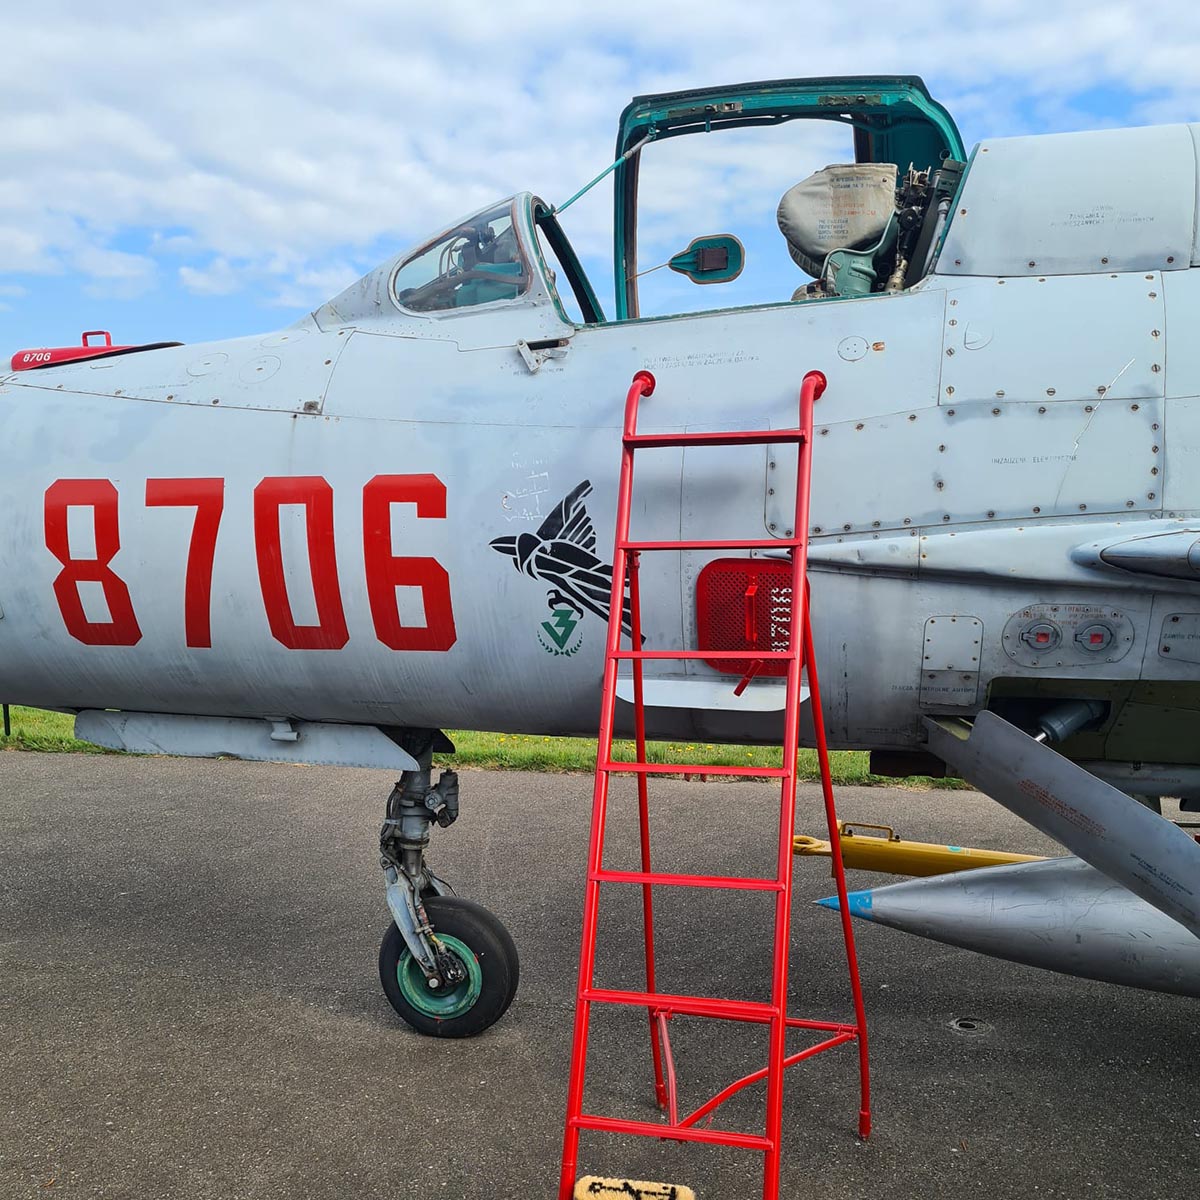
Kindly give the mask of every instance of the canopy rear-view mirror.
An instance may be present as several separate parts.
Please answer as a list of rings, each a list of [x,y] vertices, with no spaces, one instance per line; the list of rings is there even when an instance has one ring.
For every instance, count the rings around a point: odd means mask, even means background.
[[[740,275],[745,263],[745,253],[743,245],[737,237],[729,234],[720,234],[695,238],[686,249],[676,254],[669,260],[668,265],[672,270],[685,275],[697,284],[711,284],[729,282]]]

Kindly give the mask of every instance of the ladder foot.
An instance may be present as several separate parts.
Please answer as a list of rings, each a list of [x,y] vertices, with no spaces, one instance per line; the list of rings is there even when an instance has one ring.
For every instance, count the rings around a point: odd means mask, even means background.
[[[686,1186],[652,1182],[588,1176],[580,1179],[575,1185],[574,1200],[696,1200],[694,1191]]]
[[[865,1141],[870,1138],[872,1123],[870,1110],[864,1109],[859,1112],[858,1134],[859,1138]]]

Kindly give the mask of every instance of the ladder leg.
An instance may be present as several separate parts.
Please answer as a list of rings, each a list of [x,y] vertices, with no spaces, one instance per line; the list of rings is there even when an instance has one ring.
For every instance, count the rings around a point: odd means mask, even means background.
[[[595,777],[577,991],[559,1191],[559,1200],[572,1200],[578,1164],[579,1128],[577,1122],[582,1110],[592,1003],[584,998],[593,985],[600,886],[596,876],[602,867],[610,775],[598,765]],[[598,734],[598,764],[611,761],[617,685],[617,652],[620,646],[627,575],[627,555],[623,547],[629,533],[634,468],[632,450],[623,446],[618,492],[609,628],[607,637]],[[653,378],[640,372],[631,388],[626,407],[626,436],[632,435],[636,424],[636,396],[653,389]]]
[[[831,858],[836,884],[843,936],[854,1005],[859,1059],[860,1086],[859,1136],[865,1140],[871,1132],[870,1088],[866,1018],[853,929],[850,915],[840,841],[840,832],[836,815],[816,664],[806,594],[804,630],[804,645],[816,745],[820,766],[823,795],[831,848]]]
[[[642,886],[646,991],[653,994],[656,990],[653,907],[653,887],[648,882]],[[648,1012],[656,1100],[660,1109],[667,1109],[669,1100],[664,1077],[660,1025],[664,1036],[666,1031],[655,1010],[651,1008]],[[643,677],[643,661],[633,660],[633,679],[636,756],[639,763],[646,762],[646,746]],[[637,778],[638,793],[641,870],[647,874],[651,871],[651,855],[648,792],[648,776],[641,772]],[[640,555],[635,552],[629,555],[629,582],[632,646],[636,650],[642,646],[639,579]]]
[[[599,883],[589,879],[586,888],[578,979],[577,1002],[572,1044],[572,1052],[559,1191],[559,1200],[572,1200],[577,1171],[579,1129],[573,1120],[581,1114],[590,1026],[590,1003],[582,996],[592,985],[594,976],[596,931],[598,921]],[[608,794],[608,775],[598,771],[594,788],[592,827],[589,848],[589,873],[599,869],[603,858],[604,832]]]
[[[779,830],[780,848],[777,877],[785,886],[776,896],[774,931],[774,953],[771,1000],[775,1013],[770,1024],[767,1074],[766,1135],[771,1147],[765,1152],[763,1200],[777,1200],[781,1154],[783,1094],[786,1052],[788,987],[790,957],[793,839],[795,804],[795,752],[793,748],[791,771],[782,781]],[[794,724],[790,714],[784,725]],[[795,730],[790,744],[795,747]],[[785,748],[785,764],[789,756]]]
[[[789,976],[797,762],[802,670],[807,647],[803,635],[807,618],[806,589],[806,552],[792,553],[792,610],[789,625],[789,647],[793,655],[788,663],[783,752],[784,775],[781,784],[776,877],[783,886],[776,897],[772,991],[772,1005],[776,1011],[770,1027],[767,1086],[766,1135],[771,1147],[765,1154],[763,1200],[777,1200],[781,1154],[783,1090],[786,1052],[788,987]],[[807,461],[801,454],[798,465],[797,530],[807,490]]]

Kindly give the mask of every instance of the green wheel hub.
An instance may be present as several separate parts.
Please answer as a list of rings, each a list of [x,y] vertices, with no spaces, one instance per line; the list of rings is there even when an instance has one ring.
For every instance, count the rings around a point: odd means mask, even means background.
[[[430,989],[424,974],[410,952],[405,949],[396,966],[397,979],[401,993],[405,1000],[421,1013],[440,1020],[446,1020],[461,1016],[470,1010],[479,998],[483,982],[482,968],[475,954],[458,938],[440,934],[437,939],[445,949],[454,954],[466,968],[467,977],[452,989],[445,991]]]

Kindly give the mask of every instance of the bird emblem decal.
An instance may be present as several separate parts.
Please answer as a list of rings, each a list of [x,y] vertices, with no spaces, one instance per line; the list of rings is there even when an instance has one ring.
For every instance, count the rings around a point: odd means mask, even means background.
[[[583,501],[593,490],[589,480],[584,480],[563,499],[543,522],[536,532],[496,538],[489,543],[494,550],[510,557],[516,569],[551,586],[547,601],[553,615],[551,620],[543,623],[543,628],[562,653],[576,625],[587,610],[607,622],[609,618],[612,583],[612,567],[596,556],[596,533]],[[622,624],[627,635],[632,630],[628,597],[623,603]]]

